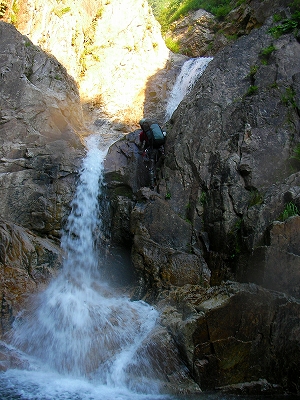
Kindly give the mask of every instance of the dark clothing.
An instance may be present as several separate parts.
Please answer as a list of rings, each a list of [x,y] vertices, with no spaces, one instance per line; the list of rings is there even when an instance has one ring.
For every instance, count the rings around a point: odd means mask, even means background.
[[[140,121],[140,125],[142,129],[139,134],[140,143],[143,149],[143,157],[146,167],[149,171],[150,183],[150,187],[153,191],[155,183],[158,181],[158,172],[159,172],[164,159],[165,158],[164,154],[164,145],[161,143],[154,143],[154,139],[150,140],[147,134],[148,131],[150,131],[150,123],[146,121]]]

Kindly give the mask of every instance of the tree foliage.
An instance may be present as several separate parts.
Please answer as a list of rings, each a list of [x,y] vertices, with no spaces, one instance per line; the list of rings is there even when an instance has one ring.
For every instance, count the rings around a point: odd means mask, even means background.
[[[246,0],[234,0],[236,1],[228,0],[149,0],[149,3],[152,8],[153,12],[157,19],[160,23],[162,27],[163,32],[167,31],[171,23],[179,19],[184,16],[190,11],[194,11],[199,9],[203,9],[214,14],[217,18],[222,19],[235,7],[239,5]]]

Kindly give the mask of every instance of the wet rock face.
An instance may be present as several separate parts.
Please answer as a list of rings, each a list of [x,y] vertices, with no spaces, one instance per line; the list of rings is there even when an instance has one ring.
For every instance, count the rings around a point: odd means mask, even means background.
[[[167,126],[166,158],[155,191],[145,188],[144,173],[137,147],[137,133],[113,146],[107,160],[107,178],[114,209],[118,210],[118,204],[129,205],[122,208],[122,223],[113,217],[113,225],[118,235],[115,239],[119,243],[125,237],[132,250],[132,260],[140,284],[135,296],[157,302],[162,309],[162,323],[171,332],[192,375],[202,389],[222,388],[229,391],[245,390],[249,393],[263,392],[298,391],[299,380],[294,371],[299,369],[299,361],[295,357],[300,339],[298,334],[299,296],[298,216],[282,221],[288,203],[294,204],[295,210],[300,210],[299,183],[299,159],[293,157],[300,142],[299,95],[300,44],[292,33],[275,39],[267,32],[273,23],[270,19],[262,28],[253,31],[216,55],[190,93],[177,108]],[[250,283],[222,283],[231,280]]]
[[[244,389],[243,393],[257,393],[266,390],[277,392],[283,391],[283,386],[290,387],[297,384],[299,379],[294,373],[294,366],[300,363],[293,351],[297,352],[297,344],[300,338],[297,328],[299,321],[299,302],[292,302],[286,296],[270,292],[254,285],[231,283],[229,282],[221,286],[212,288],[204,292],[203,288],[187,287],[171,291],[168,298],[160,302],[163,309],[162,317],[162,324],[167,326],[179,347],[180,351],[195,379],[202,389],[212,389],[220,386],[225,391],[238,393],[239,388],[232,386],[226,389],[223,387],[243,382],[256,382],[256,386],[249,384]],[[290,363],[280,368],[280,361],[285,351]],[[265,379],[265,389],[263,383],[257,384],[261,379]],[[284,332],[284,341],[280,336],[279,331]],[[280,382],[284,385],[280,388],[275,386]]]
[[[139,284],[136,296],[140,298],[146,295],[153,300],[160,291],[173,285],[178,286],[195,283],[207,286],[210,280],[210,272],[202,256],[201,248],[195,240],[193,227],[188,219],[183,215],[179,215],[170,208],[168,199],[165,192],[159,193],[150,190],[144,185],[149,185],[149,173],[144,162],[139,146],[139,133],[138,131],[117,142],[110,148],[105,163],[105,174],[112,211],[112,224],[111,228],[113,244],[131,246],[131,256]]]
[[[55,244],[46,238],[42,238],[23,228],[14,224],[0,220],[0,277],[1,287],[0,291],[1,311],[1,316],[0,335],[9,330],[16,314],[22,309],[23,304],[29,293],[35,293],[42,285],[47,283],[54,275],[59,267],[61,262],[61,252],[59,246]]]
[[[278,221],[288,203],[293,203],[296,209],[300,208],[299,189],[299,160],[292,157],[300,141],[300,128],[298,99],[299,55],[300,46],[294,35],[285,35],[275,40],[268,32],[269,24],[223,50],[210,63],[190,94],[182,102],[169,121],[166,148],[166,157],[155,195],[139,192],[139,188],[147,184],[148,173],[139,154],[137,133],[114,145],[107,157],[107,177],[110,185],[120,188],[126,186],[130,199],[130,208],[127,213],[127,235],[129,242],[133,238],[133,257],[135,265],[145,261],[145,256],[134,258],[140,241],[134,235],[148,237],[160,246],[176,249],[206,262],[211,272],[211,284],[218,284],[225,279],[250,280],[260,284],[268,280],[261,277],[271,269],[273,248],[270,244],[270,230],[274,221]],[[293,276],[285,281],[290,282],[295,279],[297,287],[289,290],[280,278],[272,288],[291,294],[298,293],[297,254],[289,269]],[[282,265],[289,259],[289,251],[282,243],[283,258]],[[255,257],[265,247],[266,257],[260,259],[260,268]],[[263,49],[271,49],[266,59]],[[118,199],[114,196],[114,207],[118,208]],[[254,277],[257,269],[261,270],[260,277]],[[277,226],[276,235],[280,235],[281,226]],[[118,182],[110,177],[118,175]],[[180,225],[176,233],[171,233]]]
[[[177,200],[177,192],[189,199],[191,219],[196,226],[202,206],[203,225],[199,228],[209,234],[209,251],[206,259],[211,269],[215,268],[212,255],[217,253],[224,262],[224,269],[226,278],[226,265],[233,272],[237,272],[241,279],[246,279],[244,273],[250,266],[248,257],[257,247],[269,245],[269,230],[273,222],[279,219],[288,202],[292,202],[299,210],[299,161],[290,159],[299,143],[299,109],[297,97],[299,68],[299,43],[293,35],[285,35],[276,40],[267,33],[268,27],[264,27],[239,40],[233,45],[220,52],[209,65],[191,94],[185,99],[172,116],[167,145],[167,156],[165,162],[165,180],[161,182],[176,199],[169,202],[173,210],[183,213],[183,208]],[[272,53],[266,61],[262,55],[262,50],[274,46]],[[295,105],[283,99],[291,90],[294,95]]]

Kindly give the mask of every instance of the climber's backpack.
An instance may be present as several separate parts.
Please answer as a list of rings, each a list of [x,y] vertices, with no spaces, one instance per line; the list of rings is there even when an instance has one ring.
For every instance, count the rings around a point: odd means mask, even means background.
[[[146,134],[149,140],[150,144],[157,148],[164,144],[165,142],[165,137],[161,128],[157,123],[152,123],[147,121],[143,124],[142,128]]]

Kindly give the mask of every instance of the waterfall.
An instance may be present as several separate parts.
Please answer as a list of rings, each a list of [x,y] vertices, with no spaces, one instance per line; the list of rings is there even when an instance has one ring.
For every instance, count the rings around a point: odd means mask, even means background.
[[[4,373],[4,379],[0,383],[0,391],[9,393],[13,386],[13,394],[17,397],[1,397],[24,399],[99,399],[104,400],[145,398],[145,394],[158,393],[157,385],[147,378],[148,360],[142,356],[141,345],[155,326],[158,315],[156,310],[142,301],[131,302],[128,298],[117,295],[101,278],[101,263],[106,259],[99,257],[96,251],[95,239],[101,234],[102,224],[98,202],[100,192],[104,158],[107,151],[99,149],[99,137],[93,135],[87,141],[88,150],[81,169],[79,181],[66,226],[62,236],[62,246],[64,258],[62,271],[34,301],[31,309],[24,311],[15,322],[11,345],[18,350],[29,367],[25,370],[10,370]]]
[[[196,81],[202,74],[205,70],[208,64],[213,58],[211,57],[202,57],[198,58],[194,58],[190,59],[184,63],[173,87],[167,104],[166,111],[166,115],[165,120],[168,121],[184,97],[186,95],[190,92],[194,85]]]

